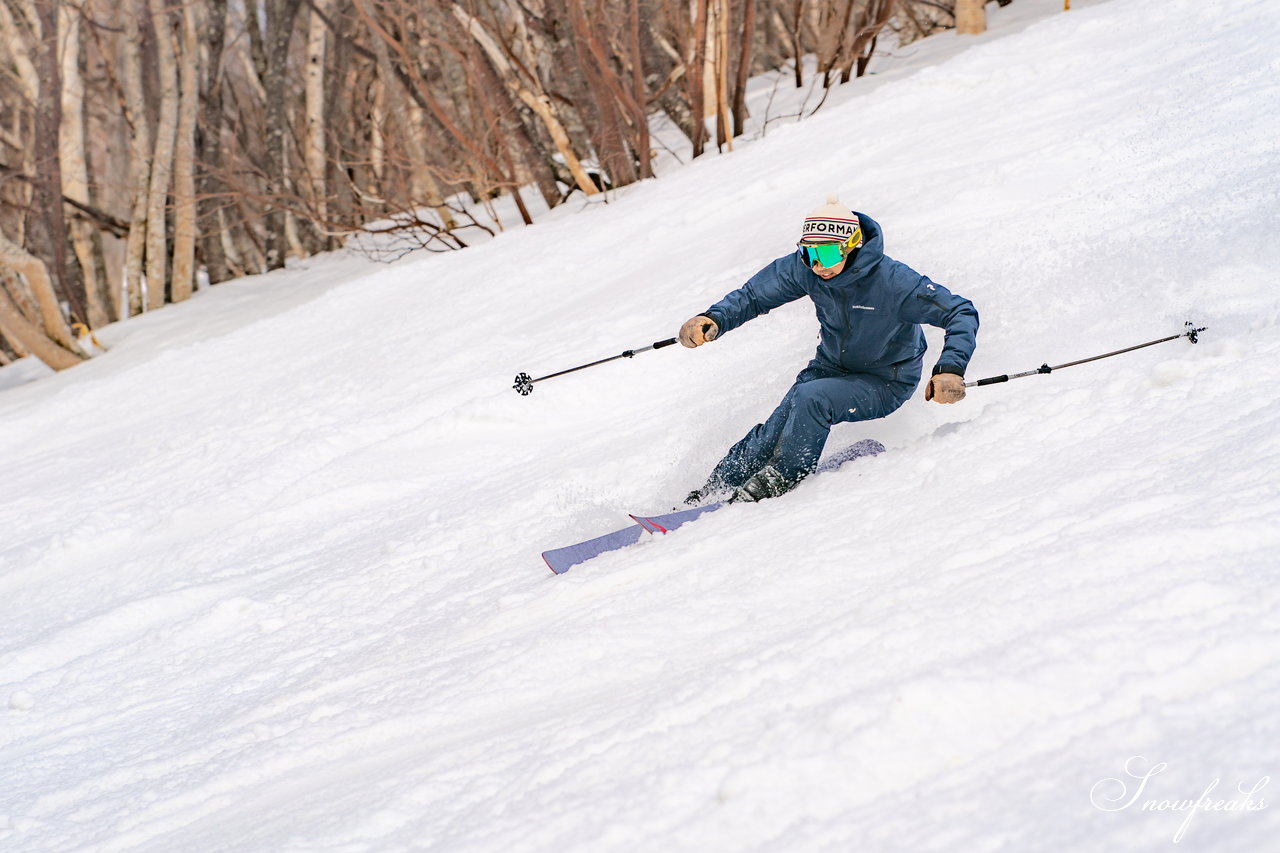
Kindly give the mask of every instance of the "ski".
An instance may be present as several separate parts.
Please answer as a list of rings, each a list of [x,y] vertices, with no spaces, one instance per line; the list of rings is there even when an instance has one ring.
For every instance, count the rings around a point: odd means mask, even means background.
[[[625,528],[575,544],[543,552],[542,556],[548,567],[554,574],[563,574],[574,566],[587,561],[603,553],[633,545],[645,534],[646,529],[637,523]]]
[[[640,541],[646,534],[665,534],[724,506],[724,502],[719,502],[650,516],[630,514],[633,525],[588,540],[543,552],[542,558],[553,573],[563,574],[573,567],[607,552],[628,547]],[[835,470],[853,459],[877,455],[886,449],[879,441],[864,439],[828,457],[817,468],[815,475]]]
[[[629,515],[633,520],[651,533],[668,533],[687,523],[724,506],[724,502],[717,502],[659,515],[649,516]],[[876,440],[864,439],[839,451],[822,461],[814,473],[819,474],[835,470],[847,462],[858,458],[877,455],[885,450],[884,446]]]
[[[629,515],[635,522],[650,533],[667,533],[673,531],[687,522],[692,521],[707,513],[718,509],[725,505],[722,501],[655,516],[638,516],[634,514]]]

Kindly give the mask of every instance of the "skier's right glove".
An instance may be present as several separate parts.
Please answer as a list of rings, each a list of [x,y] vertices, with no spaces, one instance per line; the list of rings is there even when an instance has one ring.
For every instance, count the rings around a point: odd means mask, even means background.
[[[715,321],[705,315],[698,315],[685,322],[679,331],[679,340],[684,347],[694,348],[715,340],[719,332],[719,328]]]

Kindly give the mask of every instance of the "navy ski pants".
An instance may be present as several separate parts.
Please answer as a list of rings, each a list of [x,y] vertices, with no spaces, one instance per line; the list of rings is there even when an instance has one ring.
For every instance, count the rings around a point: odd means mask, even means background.
[[[896,410],[912,395],[919,381],[918,367],[908,371],[909,379],[892,380],[869,374],[848,372],[815,359],[797,377],[793,385],[767,420],[753,427],[744,438],[732,447],[711,473],[710,483],[736,489],[764,466],[771,465],[789,480],[798,480],[816,469],[831,427],[837,423],[871,420],[884,417]]]

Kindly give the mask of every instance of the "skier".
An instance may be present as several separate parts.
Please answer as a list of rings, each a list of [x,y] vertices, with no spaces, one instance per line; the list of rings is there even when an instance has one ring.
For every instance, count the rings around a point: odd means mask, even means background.
[[[817,353],[767,420],[751,429],[714,468],[706,484],[690,493],[685,502],[694,505],[725,497],[731,501],[756,501],[785,494],[816,468],[831,427],[837,423],[879,419],[898,409],[913,394],[920,380],[926,343],[920,324],[926,323],[946,330],[944,346],[926,387],[925,399],[948,405],[964,398],[963,376],[975,346],[979,319],[974,304],[884,254],[884,240],[880,226],[866,215],[854,213],[832,194],[805,218],[797,251],[775,260],[706,311],[684,323],[678,335],[684,347],[698,347],[785,303],[807,296],[815,303],[821,331]]]

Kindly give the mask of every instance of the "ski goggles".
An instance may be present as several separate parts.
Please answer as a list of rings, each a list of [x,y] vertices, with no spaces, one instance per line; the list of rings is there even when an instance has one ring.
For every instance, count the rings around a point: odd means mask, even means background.
[[[845,243],[836,243],[832,242],[813,244],[798,244],[801,252],[808,266],[812,267],[816,264],[826,268],[835,266],[845,259],[860,242],[863,237],[859,228]]]

